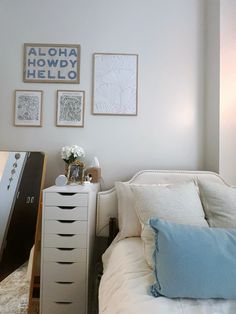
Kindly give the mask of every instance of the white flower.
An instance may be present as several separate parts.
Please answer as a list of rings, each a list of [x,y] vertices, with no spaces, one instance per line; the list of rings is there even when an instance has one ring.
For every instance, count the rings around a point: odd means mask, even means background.
[[[68,162],[72,162],[76,160],[78,158],[86,156],[83,148],[76,145],[71,145],[73,146],[68,146],[62,147],[61,152],[61,157],[64,161]]]

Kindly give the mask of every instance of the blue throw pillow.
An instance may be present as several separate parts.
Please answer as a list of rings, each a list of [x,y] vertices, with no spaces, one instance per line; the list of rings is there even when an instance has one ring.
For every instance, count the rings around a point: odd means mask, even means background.
[[[163,296],[171,298],[203,298],[201,299],[213,298],[236,299],[236,229],[228,229],[201,227],[177,224],[162,220],[153,218],[148,222],[155,232],[155,249],[154,256],[156,283],[151,286],[151,293],[154,297]]]

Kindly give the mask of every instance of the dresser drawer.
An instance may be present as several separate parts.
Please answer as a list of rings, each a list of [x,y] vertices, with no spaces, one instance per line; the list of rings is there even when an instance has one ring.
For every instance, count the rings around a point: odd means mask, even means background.
[[[87,220],[88,212],[87,213],[88,210],[86,206],[77,207],[71,206],[46,206],[44,209],[44,219],[49,220],[61,220]]]
[[[61,282],[46,282],[43,287],[43,291],[47,291],[44,296],[46,300],[67,302],[65,301],[74,302],[85,303],[86,301],[86,288],[85,284],[70,282],[63,283]]]
[[[44,223],[44,231],[45,233],[62,234],[86,234],[87,232],[87,222],[85,221],[77,221],[71,220],[73,221],[67,220],[46,220]]]
[[[47,247],[51,248],[49,247],[72,248],[87,248],[87,235],[85,234],[69,234],[71,235],[65,234],[51,234],[47,233],[46,235],[45,233],[43,239],[44,237],[43,244],[44,248]]]
[[[65,262],[86,262],[87,256],[87,250],[85,249],[71,248],[73,249],[63,248],[43,248],[43,260],[46,261]]]
[[[88,194],[86,193],[62,193],[53,192],[49,193],[45,193],[44,196],[44,205],[47,206],[87,206],[88,204]]]
[[[53,282],[51,281],[58,282],[80,282],[82,285],[85,284],[87,273],[86,263],[80,262],[73,263],[67,264],[56,262],[44,261],[43,264],[43,272],[42,276],[43,282]]]
[[[43,314],[85,314],[86,312],[86,302],[81,303],[75,302],[64,303],[62,302],[54,302],[46,300],[43,300],[42,305],[43,308],[42,311]]]

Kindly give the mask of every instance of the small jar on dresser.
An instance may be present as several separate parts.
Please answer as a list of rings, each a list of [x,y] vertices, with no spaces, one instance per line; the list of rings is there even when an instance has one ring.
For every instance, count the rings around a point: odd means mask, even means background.
[[[41,269],[40,292],[40,314],[88,314],[88,305],[89,293],[88,289],[89,283],[89,273],[92,272],[90,268],[92,263],[93,245],[95,236],[96,196],[99,189],[99,184],[88,183],[83,185],[68,185],[61,187],[53,186],[44,190],[43,195],[42,229],[41,250]]]

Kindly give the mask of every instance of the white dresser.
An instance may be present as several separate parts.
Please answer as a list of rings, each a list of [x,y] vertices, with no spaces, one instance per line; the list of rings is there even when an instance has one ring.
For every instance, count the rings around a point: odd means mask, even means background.
[[[41,252],[41,272],[40,295],[40,314],[84,314],[88,313],[88,303],[89,295],[88,291],[89,275],[93,251],[93,246],[95,234],[96,196],[99,189],[99,184],[93,184],[90,183],[82,185],[69,185],[61,187],[53,186],[43,191],[42,235]]]

